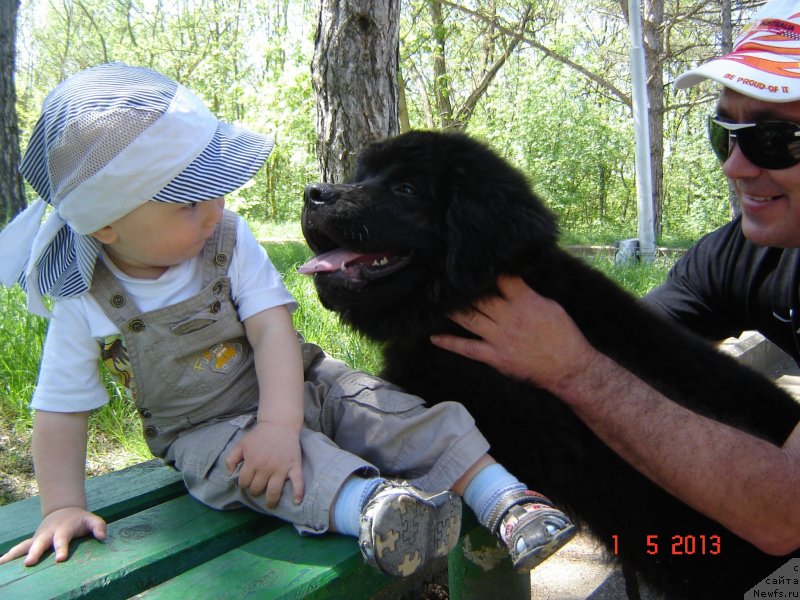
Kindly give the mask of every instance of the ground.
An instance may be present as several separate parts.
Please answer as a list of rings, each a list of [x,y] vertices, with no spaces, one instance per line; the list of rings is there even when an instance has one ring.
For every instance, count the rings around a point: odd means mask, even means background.
[[[30,433],[20,433],[12,430],[0,428],[0,506],[38,494],[38,488],[36,484],[31,453]],[[87,459],[87,476],[93,476],[120,469],[140,461],[140,457],[133,454],[118,445],[109,442],[103,445],[106,450]]]

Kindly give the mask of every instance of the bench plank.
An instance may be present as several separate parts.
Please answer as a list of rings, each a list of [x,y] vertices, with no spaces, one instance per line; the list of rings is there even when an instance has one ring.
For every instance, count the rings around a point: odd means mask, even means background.
[[[256,539],[136,596],[140,598],[167,600],[183,600],[189,595],[202,598],[237,599],[257,598],[266,600],[281,599],[366,598],[398,581],[371,568],[364,562],[354,538],[335,534],[319,536],[299,536],[293,527],[286,525],[267,535]]]
[[[134,597],[183,600],[189,593],[194,600],[226,598],[362,598],[387,599],[407,596],[409,590],[419,590],[425,575],[400,580],[379,573],[365,564],[353,537],[333,535],[299,537],[292,526],[249,510],[219,511],[204,506],[187,495],[179,473],[154,460],[86,481],[89,507],[109,521],[107,544],[86,538],[72,542],[70,561],[57,565],[50,554],[35,567],[24,567],[19,560],[0,566],[0,598],[93,598],[105,600]],[[493,536],[478,525],[470,510],[465,510],[461,534],[462,541],[449,558],[450,597],[454,600],[478,600],[495,596],[517,600],[530,598],[530,578],[513,572],[505,550],[499,550]],[[0,507],[0,548],[7,548],[31,535],[40,520],[37,497]],[[428,575],[441,570],[447,562],[443,558],[440,566],[431,565]]]
[[[110,522],[158,504],[166,500],[186,494],[180,473],[173,469],[164,466],[160,460],[152,460],[117,471],[88,479],[86,483],[87,502],[89,509]],[[31,497],[0,508],[0,554],[32,535],[41,519],[38,497]]]
[[[69,562],[58,564],[51,555],[33,567],[24,567],[21,559],[0,567],[0,598],[101,598],[105,600],[129,597],[282,525],[279,521],[246,509],[231,511],[217,511],[207,507],[188,496],[183,496],[109,524],[107,544],[86,538],[72,543]]]

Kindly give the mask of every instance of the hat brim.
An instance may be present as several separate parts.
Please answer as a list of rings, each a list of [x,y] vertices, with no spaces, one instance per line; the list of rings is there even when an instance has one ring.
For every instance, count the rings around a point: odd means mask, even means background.
[[[674,84],[677,89],[686,89],[709,79],[746,96],[767,102],[780,103],[792,102],[800,100],[800,74],[795,74],[791,77],[770,72],[751,66],[762,58],[751,54],[740,53],[730,54],[708,62],[684,73],[676,78]],[[797,66],[796,61],[792,65]]]
[[[164,202],[184,203],[208,200],[223,196],[234,191],[246,183],[261,169],[274,147],[274,137],[257,133],[225,123],[219,122],[213,139],[198,157],[193,160],[184,170],[153,196],[153,200]]]

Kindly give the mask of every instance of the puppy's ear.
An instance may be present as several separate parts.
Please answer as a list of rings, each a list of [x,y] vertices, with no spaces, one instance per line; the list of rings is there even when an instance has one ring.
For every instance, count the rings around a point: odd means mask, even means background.
[[[493,288],[498,275],[502,273],[517,273],[537,260],[544,250],[556,243],[557,227],[554,217],[531,191],[524,177],[502,162],[502,168],[485,177],[479,172],[460,169],[461,173],[450,181],[450,202],[445,217],[446,269],[449,281],[458,291],[470,299],[483,295]]]

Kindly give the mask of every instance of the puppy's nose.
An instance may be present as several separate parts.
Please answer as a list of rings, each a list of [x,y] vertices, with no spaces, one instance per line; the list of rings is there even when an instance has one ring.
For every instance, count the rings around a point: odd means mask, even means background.
[[[325,204],[329,204],[335,202],[335,196],[332,186],[324,183],[317,183],[306,186],[304,194],[306,203]]]

